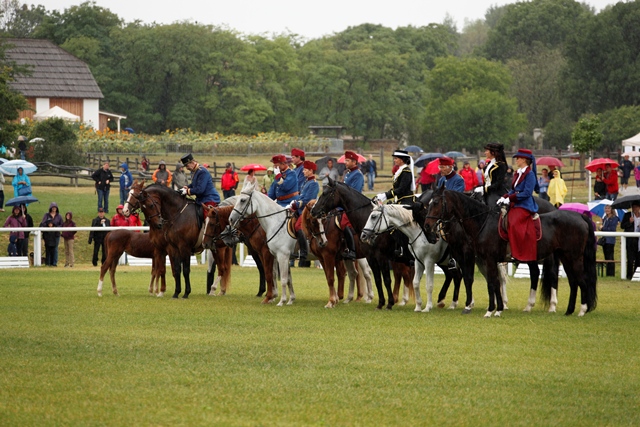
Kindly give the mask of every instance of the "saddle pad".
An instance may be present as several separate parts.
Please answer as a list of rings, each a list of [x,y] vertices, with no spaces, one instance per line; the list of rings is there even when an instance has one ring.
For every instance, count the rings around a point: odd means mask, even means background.
[[[297,220],[298,216],[297,215],[293,215],[287,219],[287,231],[291,238],[296,239],[295,224]]]

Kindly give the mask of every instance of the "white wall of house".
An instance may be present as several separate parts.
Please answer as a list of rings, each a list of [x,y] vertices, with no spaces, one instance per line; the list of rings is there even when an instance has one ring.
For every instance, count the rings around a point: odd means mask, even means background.
[[[46,111],[50,109],[50,102],[49,98],[36,98],[36,106],[35,104],[36,110],[35,114],[40,113]]]
[[[99,127],[99,99],[83,99],[83,115],[84,123],[88,126],[98,129]]]

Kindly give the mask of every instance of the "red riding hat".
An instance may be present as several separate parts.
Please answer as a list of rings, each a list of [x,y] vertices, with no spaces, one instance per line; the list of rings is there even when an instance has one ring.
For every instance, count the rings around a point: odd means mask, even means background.
[[[310,161],[304,161],[303,167],[305,168],[303,169],[308,169],[314,171],[318,170],[317,169],[317,166],[314,162]]]
[[[293,148],[291,152],[291,156],[303,157],[305,156],[305,152],[302,150],[297,148]]]
[[[275,164],[286,163],[286,158],[285,156],[280,154],[281,155],[274,155],[271,160],[271,162]]]
[[[345,151],[345,157],[346,159],[350,159],[354,161],[358,162],[358,154],[352,151]]]

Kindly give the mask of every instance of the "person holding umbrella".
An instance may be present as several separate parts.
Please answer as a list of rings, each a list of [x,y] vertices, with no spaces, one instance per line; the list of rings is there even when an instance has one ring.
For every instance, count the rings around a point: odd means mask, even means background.
[[[4,224],[4,228],[18,228],[27,226],[26,219],[19,206],[14,206],[11,214],[6,220]],[[15,251],[9,251],[9,256],[20,256],[22,255],[21,251],[24,238],[24,231],[14,231],[10,233],[10,243],[15,245]]]
[[[32,193],[31,183],[29,177],[24,173],[24,169],[22,167],[18,167],[17,172],[12,181],[12,184],[14,188],[14,197],[31,195]]]
[[[618,195],[619,190],[618,177],[617,173],[613,168],[612,170],[612,165],[608,163],[605,167],[604,175],[603,180],[607,187],[607,191],[606,196],[607,199],[615,201]]]
[[[607,231],[616,232],[619,223],[619,219],[614,209],[612,209],[611,205],[605,205],[605,213],[600,231]],[[605,260],[614,261],[614,249],[616,241],[616,237],[603,237],[604,241],[603,248],[603,252]],[[615,276],[615,263],[607,263],[606,270],[606,276],[611,277]]]
[[[6,181],[5,180],[4,176],[0,170],[0,212],[5,212],[4,208],[4,185]]]
[[[631,280],[640,262],[640,254],[638,242],[638,238],[634,237],[626,237],[627,263],[627,267],[626,276],[627,280]],[[640,201],[633,201],[631,205],[631,210],[625,214],[620,222],[620,225],[624,232],[633,232],[640,231]]]

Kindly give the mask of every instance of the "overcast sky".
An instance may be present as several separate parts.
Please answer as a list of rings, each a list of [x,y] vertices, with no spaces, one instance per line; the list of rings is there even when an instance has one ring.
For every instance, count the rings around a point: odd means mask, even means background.
[[[225,27],[247,34],[266,34],[291,32],[311,39],[343,31],[348,27],[368,23],[380,24],[394,29],[400,26],[423,26],[432,23],[442,23],[447,13],[455,20],[459,31],[464,25],[465,19],[473,20],[483,18],[486,11],[491,5],[502,5],[515,2],[500,0],[440,0],[436,1],[414,0],[334,0],[314,1],[292,0],[96,0],[97,5],[110,10],[128,23],[137,19],[147,23],[157,22],[165,24],[185,20]],[[26,0],[25,3],[43,4],[47,10],[63,11],[71,6],[81,4],[82,0]],[[589,0],[585,2],[599,11],[609,4],[617,3],[612,0]]]

